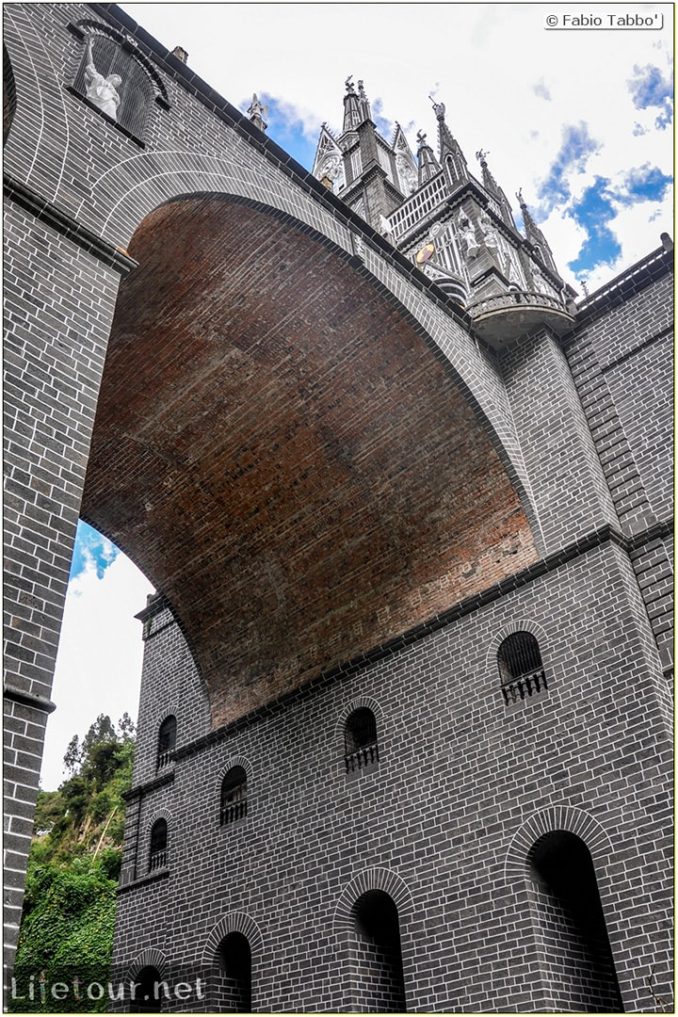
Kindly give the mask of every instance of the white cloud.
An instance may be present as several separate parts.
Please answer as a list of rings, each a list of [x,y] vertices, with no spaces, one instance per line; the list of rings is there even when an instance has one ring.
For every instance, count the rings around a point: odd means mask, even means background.
[[[463,146],[470,164],[479,147],[489,149],[492,170],[509,197],[522,185],[527,201],[532,202],[560,146],[563,125],[584,122],[602,149],[575,184],[580,194],[598,174],[612,178],[648,161],[671,174],[671,131],[657,131],[654,126],[657,110],[636,110],[627,86],[636,66],[657,65],[667,75],[671,65],[671,5],[639,5],[666,12],[664,31],[548,32],[543,25],[552,8],[544,4],[289,4],[247,4],[123,4],[128,12],[170,49],[179,44],[189,51],[189,66],[237,106],[257,91],[281,97],[302,119],[307,132],[316,133],[322,121],[341,124],[343,83],[349,73],[364,80],[371,100],[382,99],[385,118],[407,124],[423,129],[435,138],[435,122],[427,95],[434,90],[447,105],[449,125]],[[639,220],[620,217],[616,229],[636,227]],[[553,237],[552,245],[558,264],[565,263]],[[649,134],[633,136],[638,122]],[[660,242],[651,231],[649,250]],[[619,236],[622,246],[633,247],[627,237]],[[544,100],[544,82],[548,82],[549,102]]]
[[[88,561],[86,569],[70,581],[59,647],[52,696],[57,708],[48,721],[40,785],[46,790],[54,790],[63,780],[63,754],[74,733],[82,737],[99,713],[109,714],[114,724],[126,710],[136,720],[142,657],[141,624],[133,616],[145,606],[147,594],[154,588],[126,556],[118,554],[99,580],[94,560]]]

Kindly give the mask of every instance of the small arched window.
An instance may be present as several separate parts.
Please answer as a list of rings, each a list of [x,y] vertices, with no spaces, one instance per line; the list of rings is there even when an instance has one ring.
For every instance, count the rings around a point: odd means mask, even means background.
[[[134,1013],[157,1013],[162,1012],[163,997],[166,987],[156,967],[146,966],[139,972],[134,981],[130,983],[131,998],[129,1012]]]
[[[347,775],[376,768],[379,758],[376,720],[372,711],[364,706],[353,711],[346,720],[344,735],[344,758]]]
[[[159,730],[157,756],[157,768],[159,769],[164,766],[170,761],[171,755],[176,746],[177,723],[175,716],[168,716],[162,723]]]
[[[243,818],[247,815],[247,775],[243,766],[237,765],[228,770],[222,782],[221,791],[220,814],[220,825],[224,826]]]
[[[166,94],[151,66],[133,44],[108,27],[97,22],[89,21],[69,26],[84,43],[81,60],[70,90],[77,94],[134,138],[141,141],[145,135],[149,113],[156,101],[167,108]]]
[[[168,826],[165,818],[160,818],[152,826],[150,840],[149,863],[149,873],[165,867],[167,863],[168,839]]]
[[[547,688],[546,678],[538,642],[534,635],[524,630],[509,635],[500,645],[497,658],[502,694],[506,705],[528,697]]]

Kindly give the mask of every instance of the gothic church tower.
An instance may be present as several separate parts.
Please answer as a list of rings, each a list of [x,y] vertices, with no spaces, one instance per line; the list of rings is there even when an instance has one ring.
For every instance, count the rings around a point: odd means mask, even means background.
[[[335,136],[326,123],[322,125],[313,170],[314,175],[412,261],[455,303],[469,312],[477,333],[497,348],[540,325],[549,325],[557,335],[571,328],[574,291],[562,281],[548,243],[519,193],[525,235],[517,229],[510,203],[488,167],[486,151],[477,151],[482,180],[474,176],[447,122],[444,103],[432,103],[437,124],[437,153],[429,143],[426,134],[419,130],[416,161],[399,123],[390,143],[377,131],[362,81],[358,82],[357,92],[350,77],[346,80],[342,134]]]

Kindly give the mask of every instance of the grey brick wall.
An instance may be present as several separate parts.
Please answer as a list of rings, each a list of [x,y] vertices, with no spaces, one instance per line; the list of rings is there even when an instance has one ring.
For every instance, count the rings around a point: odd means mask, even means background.
[[[354,945],[337,919],[345,889],[362,873],[377,870],[406,887],[413,905],[401,908],[400,925],[407,1006],[412,1011],[541,1009],[549,1005],[551,958],[536,948],[541,934],[527,862],[529,847],[546,829],[575,829],[591,852],[624,1006],[626,1010],[653,1011],[645,977],[654,963],[657,992],[670,993],[671,836],[670,781],[671,742],[659,658],[640,597],[627,554],[609,542],[378,663],[319,684],[244,722],[211,734],[178,754],[172,783],[143,794],[136,854],[144,860],[151,823],[160,813],[171,818],[170,870],[163,877],[127,887],[120,897],[115,959],[124,971],[145,948],[161,951],[174,971],[198,967],[213,929],[229,914],[245,914],[261,932],[265,950],[253,965],[253,1007],[258,1010],[342,1009],[355,1004]],[[496,641],[514,625],[538,630],[549,690],[507,709],[502,700],[496,663]],[[350,705],[366,700],[378,703],[379,769],[354,780],[347,779],[343,765],[342,719]],[[250,766],[248,817],[225,828],[218,825],[219,781],[232,760],[245,758]],[[347,911],[366,885],[358,880],[352,901],[342,903]],[[533,821],[538,834],[521,833]]]
[[[423,337],[461,381],[519,491],[546,562],[430,627],[407,647],[330,676],[226,729],[212,731],[207,700],[189,650],[167,608],[150,612],[134,788],[129,800],[116,962],[137,973],[145,963],[175,974],[211,965],[223,934],[241,930],[251,943],[254,1004],[257,1009],[338,1009],[365,1005],[351,907],[365,890],[384,889],[397,903],[407,1009],[540,1009],[554,1000],[526,857],[539,834],[562,827],[580,835],[591,851],[624,1008],[645,1012],[655,1008],[646,980],[652,966],[657,995],[671,996],[670,895],[671,565],[669,412],[671,285],[665,270],[584,321],[561,345],[545,334],[521,340],[498,360],[478,343],[438,290],[271,144],[246,126],[233,108],[127,23],[158,70],[170,107],[153,106],[142,148],[68,91],[83,50],[68,23],[105,17],[98,5],[10,5],[6,9],[6,38],[18,100],[4,159],[10,195],[5,207],[6,379],[6,719],[7,941],[11,960],[54,661],[103,361],[121,273],[133,267],[123,250],[147,212],[180,195],[206,191],[261,203],[296,220],[348,255],[408,312]],[[502,637],[520,626],[538,635],[549,690],[506,709],[499,691],[495,652]],[[342,721],[352,704],[372,703],[379,724],[380,766],[350,782],[342,769]],[[218,826],[219,781],[235,761],[248,771],[248,816],[227,828]],[[150,826],[162,815],[170,824],[169,868],[147,877]],[[176,763],[157,769],[157,727],[170,712],[178,717]],[[125,16],[109,8],[111,23]]]

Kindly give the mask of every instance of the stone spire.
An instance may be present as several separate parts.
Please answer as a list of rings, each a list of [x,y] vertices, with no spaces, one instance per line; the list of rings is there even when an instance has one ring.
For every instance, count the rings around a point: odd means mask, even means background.
[[[253,93],[252,102],[247,111],[250,121],[258,128],[262,131],[266,131],[268,124],[263,120],[263,115],[265,111],[263,104],[259,101],[256,93]]]
[[[516,195],[521,209],[526,237],[534,247],[538,256],[545,266],[560,277],[550,248],[542,232],[535,222],[527,205],[524,200],[521,188]]]
[[[440,171],[440,165],[437,160],[432,149],[426,142],[427,135],[420,130],[417,135],[418,149],[417,153],[418,171],[418,186],[420,187]]]
[[[362,79],[358,81],[358,95],[360,108],[362,116],[362,120],[371,120],[371,110],[368,98],[367,97],[364,86],[364,82]]]
[[[345,82],[346,93],[344,97],[344,108],[343,133],[356,129],[364,120],[361,97],[357,96],[352,80],[352,75],[349,75]]]
[[[502,218],[506,224],[515,229],[515,224],[513,219],[511,207],[502,188],[498,185],[487,163],[486,158],[489,153],[481,149],[475,153],[481,167],[484,187],[488,192],[497,202],[499,206]]]
[[[445,120],[446,106],[442,103],[436,103],[430,96],[438,123],[439,160],[446,170],[450,185],[455,187],[468,180],[468,171],[466,161],[462,151],[458,143],[454,138]]]

